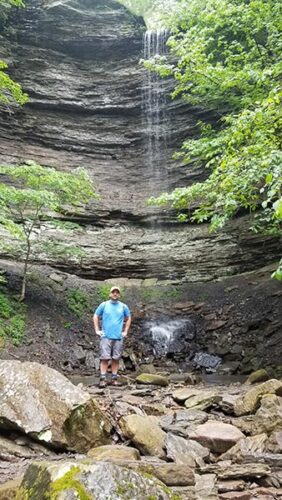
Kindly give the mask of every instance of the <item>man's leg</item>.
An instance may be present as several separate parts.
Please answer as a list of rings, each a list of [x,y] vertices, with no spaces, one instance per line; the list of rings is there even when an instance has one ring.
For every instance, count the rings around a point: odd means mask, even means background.
[[[118,377],[117,376],[119,365],[119,359],[112,359],[112,376]]]
[[[106,338],[102,338],[100,342],[100,386],[103,386],[102,387],[106,385],[106,379],[108,366],[108,362],[111,356],[111,342]]]
[[[123,340],[115,340],[113,344],[112,361],[112,381],[113,385],[117,385],[117,376],[119,365],[119,361],[122,355],[123,347]]]

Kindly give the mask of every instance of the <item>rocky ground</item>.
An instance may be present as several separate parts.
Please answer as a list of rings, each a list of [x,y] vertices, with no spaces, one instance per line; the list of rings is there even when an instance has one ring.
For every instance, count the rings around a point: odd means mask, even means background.
[[[72,427],[71,437],[67,436],[65,423],[59,430],[58,417],[61,402],[55,404],[56,410],[52,417],[49,407],[50,428],[57,444],[54,451],[54,443],[46,447],[47,437],[38,431],[47,424],[44,420],[30,423],[22,414],[20,425],[30,432],[23,434],[7,428],[3,431],[5,419],[11,419],[11,405],[7,411],[7,392],[4,391],[4,402],[1,406],[0,471],[0,499],[16,497],[7,497],[7,491],[15,491],[19,487],[28,489],[31,479],[37,486],[39,470],[48,472],[50,485],[53,473],[57,477],[76,467],[84,477],[83,484],[91,498],[126,499],[160,499],[207,500],[211,499],[266,500],[282,498],[282,381],[268,378],[265,372],[254,373],[245,384],[235,383],[215,386],[196,382],[197,378],[192,374],[144,373],[135,378],[128,376],[121,378],[122,386],[116,387],[109,385],[103,390],[87,378],[76,386],[71,384],[61,375],[40,365],[16,363],[16,369],[13,362],[0,370],[1,387],[6,384],[4,371],[14,370],[14,383],[10,383],[10,392],[18,393],[14,384],[21,384],[27,373],[32,386],[32,372],[36,369],[38,387],[45,376],[44,390],[39,399],[38,414],[44,397],[47,409],[47,386],[54,392],[52,378],[57,381],[56,395],[63,390],[67,395],[67,403],[86,405],[93,397],[98,404],[107,428],[98,437],[86,419],[82,430],[77,423]],[[17,420],[25,405],[22,400],[18,400]],[[18,478],[25,473],[24,482],[20,479],[7,486],[5,481]],[[85,435],[91,436],[96,446],[85,440]],[[102,482],[106,481],[104,492],[98,492]],[[17,382],[19,366],[24,373]],[[35,461],[41,462],[31,469],[29,465]],[[28,390],[26,396],[30,400],[31,394]],[[40,498],[34,494],[27,498]],[[31,441],[31,436],[38,437]]]

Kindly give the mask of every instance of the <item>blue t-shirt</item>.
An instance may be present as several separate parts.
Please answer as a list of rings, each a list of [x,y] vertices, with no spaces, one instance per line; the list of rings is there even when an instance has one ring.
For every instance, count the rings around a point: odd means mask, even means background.
[[[130,311],[127,305],[119,301],[115,302],[108,300],[108,301],[101,303],[98,307],[95,312],[96,315],[102,318],[102,329],[105,334],[105,337],[114,340],[120,340],[122,337],[122,331],[123,327],[124,319],[130,317]]]

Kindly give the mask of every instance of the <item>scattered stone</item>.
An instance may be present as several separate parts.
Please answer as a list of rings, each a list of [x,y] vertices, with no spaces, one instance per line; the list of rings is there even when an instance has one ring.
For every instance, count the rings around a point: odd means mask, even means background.
[[[233,464],[229,461],[222,462],[218,462],[217,464],[212,464],[206,465],[200,469],[201,474],[212,473],[216,474],[219,479],[243,479],[241,478],[251,479],[262,478],[271,474],[271,470],[269,466],[264,464],[251,463],[237,464]]]
[[[98,461],[106,461],[127,460],[140,460],[140,454],[138,450],[134,448],[120,445],[107,445],[99,447],[90,449],[87,454],[89,457],[93,458]]]
[[[263,433],[255,436],[249,437],[245,437],[239,440],[236,444],[220,457],[220,460],[231,460],[234,462],[242,462],[243,458],[250,457],[254,456],[258,454],[262,454],[265,450],[266,442],[268,438],[267,434]]]
[[[274,453],[281,453],[282,455],[282,429],[281,431],[273,432],[270,436],[267,444],[266,447],[267,450]]]
[[[152,473],[161,481],[168,486],[189,486],[195,484],[195,478],[193,470],[186,465],[188,464],[169,463],[165,463],[162,465],[158,465],[152,466]]]
[[[145,416],[145,412],[141,409],[140,408],[124,402],[120,401],[116,401],[115,406],[119,416],[124,416],[132,414],[136,414],[141,416]]]
[[[173,383],[177,383],[181,382],[187,385],[194,385],[196,382],[196,377],[191,373],[174,373],[176,374],[171,374],[169,377],[169,381]]]
[[[89,394],[74,386],[68,379],[58,372],[46,366],[37,363],[0,360],[0,396],[1,400],[0,413],[0,428],[5,429],[16,428],[44,443],[63,449],[75,450],[79,452],[86,452],[92,447],[109,443],[112,426],[109,420]]]
[[[149,415],[153,415],[157,416],[164,415],[166,411],[166,409],[164,405],[155,403],[156,404],[151,403],[148,404],[143,404],[142,407],[143,411],[144,409],[145,414]]]
[[[188,425],[194,424],[195,425],[199,425],[206,422],[208,420],[208,416],[206,412],[199,410],[193,409],[190,409],[186,410],[182,410],[178,411],[175,415],[175,422],[180,423],[178,422],[184,423]]]
[[[220,402],[221,398],[216,391],[212,390],[203,390],[192,388],[185,387],[177,390],[173,392],[172,396],[174,400],[178,403],[182,404],[184,403],[187,408],[193,408],[198,410],[202,410],[210,408],[214,404]]]
[[[235,425],[247,434],[254,435],[264,433],[271,434],[272,432],[281,431],[282,429],[282,398],[277,396],[273,394],[266,394],[261,397],[260,402],[260,407],[257,411],[255,415],[250,415],[243,417],[234,420]]]
[[[219,481],[217,484],[218,491],[219,493],[223,493],[233,491],[244,491],[245,489],[246,484],[244,480],[226,480],[224,481]]]
[[[253,384],[261,382],[265,382],[265,381],[269,380],[269,376],[266,370],[264,369],[260,369],[250,374],[246,382],[246,384]]]
[[[171,433],[168,433],[165,441],[165,445],[167,452],[167,458],[173,461],[178,464],[185,464],[191,467],[195,467],[195,465],[204,465],[204,459],[209,457],[209,450],[205,448],[200,444],[194,441],[186,439]]]
[[[234,414],[234,404],[238,397],[237,395],[229,394],[224,394],[218,404],[219,408],[221,408],[224,413],[229,414]]]
[[[255,413],[259,406],[261,396],[268,394],[273,394],[282,395],[282,382],[275,379],[271,379],[255,387],[250,390],[243,396],[239,396],[235,402],[234,407],[234,411],[236,416],[246,415],[251,413]]]
[[[131,394],[124,394],[122,397],[121,401],[129,404],[134,406],[138,406],[143,404],[144,403],[144,399],[141,397],[135,396]]]
[[[164,386],[162,387],[168,386],[169,383],[167,378],[163,376],[155,374],[143,373],[136,378],[136,382],[139,384],[149,385],[153,385]]]
[[[254,497],[253,496],[252,492],[248,491],[245,491],[241,492],[229,492],[219,495],[219,499],[222,500],[250,500]],[[263,499],[266,500],[268,499]]]
[[[244,437],[243,433],[233,425],[215,421],[210,421],[199,426],[189,435],[190,439],[193,439],[197,441],[205,447],[216,453],[224,453],[241,439]]]
[[[195,492],[195,499],[198,500],[218,500],[217,490],[216,483],[216,475],[214,474],[206,474],[202,475],[196,475]]]
[[[153,416],[146,416],[146,417],[135,415],[128,415],[130,416],[123,417],[119,420],[119,424],[125,437],[131,440],[138,449],[145,455],[150,455],[162,458],[165,457],[164,447],[166,434],[160,427],[158,418]]]
[[[185,406],[189,409],[193,409],[200,410],[202,411],[207,410],[217,403],[219,403],[221,399],[220,395],[209,393],[202,393],[197,395],[196,395],[189,398],[185,401]]]

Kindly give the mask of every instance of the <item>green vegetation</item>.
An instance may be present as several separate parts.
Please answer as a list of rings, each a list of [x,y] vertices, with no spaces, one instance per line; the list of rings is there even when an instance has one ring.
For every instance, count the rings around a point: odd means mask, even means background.
[[[50,500],[56,500],[61,492],[68,490],[75,490],[75,496],[80,500],[91,500],[92,496],[88,494],[85,488],[81,483],[75,476],[80,472],[78,467],[72,467],[70,471],[66,473],[63,477],[59,478],[52,483],[51,487],[51,491]]]
[[[179,0],[173,14],[168,8],[162,16],[171,33],[169,41],[170,55],[144,63],[147,67],[158,72],[163,77],[174,77],[175,85],[172,97],[184,99],[188,103],[217,111],[218,117],[214,124],[200,122],[198,138],[187,139],[175,157],[190,167],[201,165],[209,169],[210,174],[207,180],[188,187],[180,188],[150,200],[152,204],[163,205],[169,204],[179,211],[179,220],[191,220],[199,223],[209,221],[211,230],[218,230],[231,218],[243,210],[258,214],[255,223],[255,230],[275,234],[281,229],[282,154],[281,150],[282,102],[281,78],[282,74],[282,42],[281,29],[282,7],[281,0]]]
[[[175,287],[171,288],[163,287],[159,286],[159,287],[155,286],[157,287],[145,287],[140,289],[141,296],[143,300],[150,301],[160,301],[163,303],[169,302],[173,299],[177,298],[180,294],[181,293],[179,289]]]
[[[13,102],[15,102],[21,105],[25,104],[28,100],[28,96],[22,91],[21,86],[10,78],[5,71],[8,66],[4,61],[0,60],[0,103],[3,103],[7,105]],[[4,27],[8,14],[9,10],[13,7],[23,7],[24,5],[21,0],[0,0],[0,29]]]
[[[74,210],[78,212],[82,211],[91,198],[95,198],[94,188],[90,178],[84,169],[77,169],[69,173],[57,171],[53,168],[40,166],[31,161],[21,166],[0,166],[0,175],[15,183],[15,187],[6,182],[0,183],[0,225],[20,243],[19,248],[20,256],[23,256],[24,268],[20,301],[24,299],[25,295],[28,269],[32,253],[39,253],[43,247],[40,241],[40,233],[34,231],[36,227],[40,227],[40,223],[43,218],[51,220],[53,215],[67,214]],[[45,246],[45,250],[52,254],[61,255],[64,250],[62,244],[50,241]],[[65,249],[66,255],[82,258],[83,251],[68,245]],[[2,247],[7,244],[2,240]]]
[[[20,303],[14,298],[8,294],[7,290],[2,286],[0,288],[0,340],[4,343],[6,342],[11,343],[16,346],[20,345],[24,337],[25,332],[26,320],[26,309],[24,305]]]
[[[68,290],[67,299],[67,305],[70,311],[72,311],[77,317],[82,318],[85,314],[90,312],[91,308],[90,299],[89,295],[87,294],[83,291],[79,289],[70,289]]]
[[[110,284],[104,284],[106,285],[101,285],[98,290],[98,294],[99,300],[104,301],[108,300],[109,298],[110,288],[111,290],[112,285]]]

